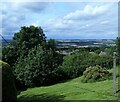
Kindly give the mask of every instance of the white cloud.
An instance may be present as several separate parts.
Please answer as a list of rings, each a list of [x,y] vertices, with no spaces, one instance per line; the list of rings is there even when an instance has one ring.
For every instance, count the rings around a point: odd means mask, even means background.
[[[106,20],[104,21],[102,21],[101,24],[105,25],[103,24],[107,24],[111,21]]]
[[[73,20],[82,19],[86,19],[84,20],[88,19],[92,19],[90,18],[95,17],[105,13],[110,7],[110,5],[106,4],[108,5],[100,6],[95,6],[95,7],[90,5],[86,5],[83,10],[77,10],[74,12],[72,12],[68,14],[63,18],[65,19],[75,19]]]
[[[117,22],[115,17],[113,20],[112,16],[115,15],[117,16],[117,13],[112,11],[116,10],[115,5],[110,4],[96,5],[98,6],[94,5],[89,5],[91,4],[84,6],[83,10],[81,10],[79,9],[74,12],[69,13],[64,16],[63,17],[63,18],[56,17],[56,19],[49,20],[49,23],[47,22],[46,26],[48,26],[48,28],[46,28],[47,32],[48,33],[52,33],[52,36],[59,36],[60,38],[60,35],[67,38],[67,36],[73,38],[114,38],[118,35],[112,32],[118,31],[117,30],[117,25],[116,27]],[[61,34],[59,35],[54,35],[56,34]],[[47,25],[48,23],[50,25]],[[108,32],[109,30],[109,34]]]
[[[105,4],[107,5],[104,5],[100,6],[102,5],[97,6],[87,5],[82,9],[84,10],[77,10],[74,12],[69,13],[64,16],[62,17],[64,18],[59,18],[49,19],[46,24],[45,26],[48,26],[50,31],[50,29],[53,30],[58,30],[56,31],[60,30],[60,32],[63,28],[64,31],[68,31],[66,30],[71,31],[69,30],[73,31],[73,29],[77,31],[81,30],[82,29],[90,28],[92,25],[93,27],[95,22],[93,22],[91,23],[92,20],[96,20],[95,19],[94,17],[96,16],[97,18],[97,16],[101,17],[102,15],[102,14],[106,13],[110,6],[110,4]],[[105,23],[107,22],[102,22]]]

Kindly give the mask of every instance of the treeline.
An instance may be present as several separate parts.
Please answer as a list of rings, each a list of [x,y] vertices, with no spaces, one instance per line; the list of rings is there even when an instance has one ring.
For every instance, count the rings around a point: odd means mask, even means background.
[[[94,66],[98,65],[107,69],[108,68],[112,68],[112,60],[113,62],[112,55],[115,50],[116,52],[116,47],[100,49],[91,50],[91,51],[83,49],[76,51],[70,55],[64,56],[61,54],[56,52],[55,40],[51,39],[47,41],[46,42],[46,37],[44,33],[43,32],[42,28],[33,26],[27,27],[23,26],[25,27],[21,27],[20,31],[14,34],[13,40],[10,45],[5,46],[2,51],[3,57],[2,55],[2,60],[6,62],[11,66],[14,73],[15,80],[17,88],[18,89],[20,89],[26,87],[33,87],[37,86],[48,85],[56,83],[60,81],[65,80],[72,78],[79,77],[77,76],[83,75],[83,73],[86,69],[86,68],[90,66]],[[106,52],[106,55],[100,55],[98,54],[102,51]],[[117,43],[119,46],[118,42]]]

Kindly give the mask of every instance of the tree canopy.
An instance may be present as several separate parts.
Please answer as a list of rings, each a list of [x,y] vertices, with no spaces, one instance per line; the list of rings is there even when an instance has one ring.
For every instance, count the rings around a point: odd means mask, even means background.
[[[20,31],[14,34],[13,40],[12,40],[11,44],[3,48],[3,57],[2,55],[3,61],[7,62],[11,65],[14,65],[15,64],[17,60],[20,56],[25,57],[28,53],[30,49],[35,47],[36,46],[40,44],[41,45],[44,41],[46,44],[46,38],[41,27],[30,26],[28,27],[25,26],[21,27]]]
[[[12,67],[14,71],[14,74],[17,80],[21,83],[28,86],[41,86],[39,85],[54,83],[59,80],[59,70],[58,66],[63,63],[63,56],[55,51],[56,47],[55,46],[55,41],[52,39],[46,41],[46,37],[41,27],[37,27],[31,26],[28,27],[24,26],[25,27],[21,27],[20,31],[14,34],[13,40],[10,45],[7,46],[3,48],[3,60],[9,63]]]
[[[58,66],[61,64],[62,64],[62,60],[59,60],[63,58],[62,57],[51,49],[47,50],[43,50],[41,46],[39,44],[38,46],[30,50],[27,56],[23,59],[24,58],[19,58],[19,59],[18,63],[15,66],[15,74],[18,80],[19,80],[26,85],[29,86],[34,87],[32,86],[37,86],[44,85],[50,83],[48,84],[55,82],[59,76]]]

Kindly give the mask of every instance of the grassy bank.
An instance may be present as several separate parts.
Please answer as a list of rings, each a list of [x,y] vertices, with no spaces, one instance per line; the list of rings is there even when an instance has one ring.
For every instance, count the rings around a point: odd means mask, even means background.
[[[21,92],[18,96],[18,98],[19,102],[34,102],[34,100],[41,100],[40,102],[46,101],[47,102],[49,100],[50,102],[53,101],[55,102],[69,100],[117,100],[118,98],[118,94],[114,95],[113,92],[113,82],[112,80],[108,80],[92,83],[82,83],[81,81],[82,77],[78,77],[80,78],[76,78],[63,83],[61,83],[49,86],[42,87],[30,88],[25,91]],[[118,86],[118,77],[116,82],[117,84]],[[111,72],[113,71],[111,70],[110,70]]]

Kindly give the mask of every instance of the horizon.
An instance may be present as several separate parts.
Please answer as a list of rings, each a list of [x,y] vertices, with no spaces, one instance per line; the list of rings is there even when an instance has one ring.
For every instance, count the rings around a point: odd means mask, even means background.
[[[74,39],[70,38],[72,39],[53,39],[55,40],[116,40],[116,38],[110,38],[104,39],[106,38],[101,39],[103,38],[97,39],[83,39],[85,38],[81,39]],[[6,40],[14,40],[12,38],[8,38],[8,39],[4,39]],[[52,39],[52,38],[48,39],[45,40],[48,40]],[[3,39],[1,39],[0,37],[0,40],[5,40]]]

